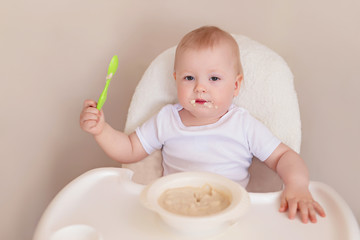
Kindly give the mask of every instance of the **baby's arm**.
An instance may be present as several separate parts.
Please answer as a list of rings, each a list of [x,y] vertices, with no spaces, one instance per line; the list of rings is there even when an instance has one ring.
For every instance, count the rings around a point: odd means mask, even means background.
[[[105,121],[104,115],[102,109],[100,112],[96,107],[96,102],[91,100],[87,100],[84,102],[84,106],[80,116],[80,125],[83,130],[92,134],[97,142],[109,157],[122,163],[129,163],[138,161],[142,159],[148,155],[142,146],[135,132],[129,135],[114,129],[107,123]]]
[[[316,216],[316,211],[320,216],[325,217],[325,212],[318,202],[314,201],[308,187],[309,185],[309,181],[308,170],[304,162],[299,155],[287,146],[281,143],[264,163],[277,172],[284,182],[285,187],[281,197],[281,203],[279,211],[283,212],[288,210],[289,219],[294,219],[298,209],[303,223],[307,223],[309,218],[314,224],[317,221]]]

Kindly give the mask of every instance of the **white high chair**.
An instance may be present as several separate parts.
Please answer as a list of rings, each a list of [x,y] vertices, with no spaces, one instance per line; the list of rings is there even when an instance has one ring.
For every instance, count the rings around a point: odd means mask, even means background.
[[[162,175],[160,152],[156,152],[139,163],[123,166],[127,168],[102,168],[91,170],[72,181],[58,194],[45,211],[39,223],[34,236],[34,240],[77,240],[154,239],[238,239],[240,235],[242,239],[360,239],[359,229],[355,217],[346,203],[334,190],[322,183],[311,182],[310,189],[313,195],[323,206],[327,214],[326,218],[318,217],[318,224],[302,224],[299,219],[291,222],[284,213],[278,213],[281,182],[277,176],[257,162],[250,170],[251,176],[248,189],[253,207],[246,216],[246,220],[239,223],[220,235],[207,238],[203,238],[178,234],[167,228],[155,214],[140,205],[139,195],[145,184]],[[301,141],[301,123],[296,93],[294,89],[292,73],[282,58],[266,47],[244,36],[233,35],[239,44],[244,76],[239,96],[234,99],[234,103],[248,109],[250,113],[261,121],[279,138],[298,153]],[[151,116],[167,103],[176,103],[175,83],[172,77],[175,47],[167,50],[158,56],[150,65],[136,88],[129,110],[125,131],[129,133]],[[259,193],[270,190],[279,192]]]

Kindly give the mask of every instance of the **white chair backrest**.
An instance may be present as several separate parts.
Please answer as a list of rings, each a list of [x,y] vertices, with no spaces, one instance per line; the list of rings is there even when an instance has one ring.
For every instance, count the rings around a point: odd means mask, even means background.
[[[239,95],[232,101],[237,105],[245,108],[255,117],[262,122],[280,139],[286,144],[297,152],[300,152],[301,138],[301,125],[299,109],[297,97],[293,82],[293,76],[286,62],[276,53],[265,46],[242,35],[233,35],[239,46],[241,62],[243,67],[244,75]],[[161,107],[169,103],[177,103],[177,95],[175,83],[172,75],[175,51],[176,47],[172,47],[156,57],[145,72],[136,89],[129,108],[125,129],[126,134],[132,132],[136,127],[140,125],[161,109]],[[137,179],[137,181],[144,183],[153,178],[144,176],[149,175],[148,170],[158,168],[153,166],[154,161],[146,165],[146,161],[124,166],[130,168],[135,171],[135,176],[140,171],[146,180]],[[158,170],[156,175],[160,175]]]

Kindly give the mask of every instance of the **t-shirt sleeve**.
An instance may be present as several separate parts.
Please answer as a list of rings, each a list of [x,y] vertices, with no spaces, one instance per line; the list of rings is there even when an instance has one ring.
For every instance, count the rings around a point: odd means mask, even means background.
[[[250,152],[261,161],[265,161],[273,152],[278,146],[282,142],[278,138],[274,136],[270,130],[262,123],[253,117],[249,115],[249,122],[247,130],[247,136],[249,147]]]
[[[159,140],[158,133],[158,115],[156,115],[151,118],[144,123],[144,124],[137,128],[136,129],[135,131],[143,147],[148,154],[150,154],[154,151],[162,148],[162,144]]]

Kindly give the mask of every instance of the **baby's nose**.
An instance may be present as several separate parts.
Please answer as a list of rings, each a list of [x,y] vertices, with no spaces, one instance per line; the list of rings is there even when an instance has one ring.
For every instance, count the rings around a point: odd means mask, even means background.
[[[207,88],[206,88],[205,84],[201,83],[203,82],[197,81],[194,89],[196,93],[197,92],[207,92]]]

